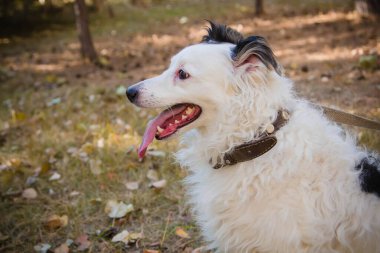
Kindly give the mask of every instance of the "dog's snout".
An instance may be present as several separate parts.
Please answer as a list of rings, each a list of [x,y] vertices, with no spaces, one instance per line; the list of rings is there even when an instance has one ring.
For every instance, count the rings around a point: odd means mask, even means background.
[[[129,101],[133,102],[131,103],[135,102],[138,96],[138,88],[136,87],[129,87],[126,92],[127,98],[128,96]]]

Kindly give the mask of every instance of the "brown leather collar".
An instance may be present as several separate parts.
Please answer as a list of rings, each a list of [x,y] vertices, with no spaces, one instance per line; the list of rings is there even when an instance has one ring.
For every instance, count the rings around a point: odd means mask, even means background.
[[[225,166],[234,165],[238,163],[243,162],[254,159],[264,154],[276,145],[277,139],[274,134],[289,121],[289,112],[283,109],[279,111],[276,120],[272,124],[268,125],[265,131],[261,134],[257,140],[244,143],[236,147],[229,152],[225,153],[221,159],[213,166],[214,169],[218,169]]]

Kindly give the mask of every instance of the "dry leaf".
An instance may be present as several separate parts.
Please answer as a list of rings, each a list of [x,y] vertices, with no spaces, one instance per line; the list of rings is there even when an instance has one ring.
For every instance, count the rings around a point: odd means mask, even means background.
[[[54,253],[67,253],[69,252],[69,248],[67,244],[65,243],[61,244],[60,246],[55,249],[54,248]]]
[[[60,216],[56,215],[51,215],[46,221],[45,223],[45,227],[49,229],[58,229],[58,228],[67,226],[68,222],[68,216],[66,215]]]
[[[117,234],[113,237],[111,241],[114,242],[124,242],[126,244],[130,243],[129,242],[129,235],[130,235],[128,231],[127,230],[123,230],[123,231]]]
[[[46,253],[51,247],[51,245],[49,244],[44,243],[40,243],[34,246],[34,250],[39,253]]]
[[[97,140],[97,147],[100,148],[104,148],[105,144],[105,142],[104,138],[99,138],[101,139]]]
[[[143,234],[141,233],[131,233],[130,232],[129,237],[130,242],[135,242],[135,241],[143,238]]]
[[[139,183],[137,182],[129,182],[125,183],[126,188],[129,190],[137,190],[139,187]]]
[[[13,110],[11,110],[11,113],[12,121],[15,123],[22,121],[25,121],[27,117],[25,113]]]
[[[163,180],[160,180],[152,183],[151,186],[158,189],[164,188],[166,186],[167,182],[164,178]]]
[[[84,234],[82,235],[80,235],[75,241],[75,243],[79,245],[77,249],[79,251],[84,251],[90,247],[91,243],[88,239],[88,235]]]
[[[123,217],[128,213],[133,211],[134,209],[133,205],[132,204],[128,204],[128,205],[120,201],[121,202],[118,202],[114,200],[109,200],[106,205],[105,210],[105,211],[111,219],[112,218],[119,218]]]
[[[22,197],[28,199],[35,199],[38,195],[35,189],[33,188],[29,188],[25,189],[22,193]]]
[[[147,175],[148,179],[149,179],[153,181],[158,181],[158,174],[156,170],[150,169],[149,168]]]
[[[49,179],[49,181],[53,181],[58,180],[62,177],[61,176],[59,173],[55,172],[54,172]]]
[[[175,234],[180,237],[183,238],[189,239],[190,237],[188,233],[182,228],[181,227],[177,227],[175,231]]]
[[[72,197],[74,197],[80,195],[81,193],[77,191],[74,191],[70,192],[69,196]]]
[[[21,166],[22,162],[20,159],[16,158],[13,158],[9,160],[9,165],[14,168],[19,168]]]

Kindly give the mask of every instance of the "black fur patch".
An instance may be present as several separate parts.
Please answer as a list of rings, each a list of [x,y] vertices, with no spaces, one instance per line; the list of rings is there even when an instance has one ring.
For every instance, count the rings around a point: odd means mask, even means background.
[[[203,42],[211,43],[215,42],[220,43],[229,43],[236,44],[240,41],[243,40],[243,35],[241,34],[237,31],[231,28],[221,24],[217,24],[211,21],[207,21],[210,23],[210,27],[207,28],[208,35],[203,36],[202,41]]]
[[[273,68],[280,76],[282,73],[282,68],[278,63],[274,54],[266,40],[260,36],[252,36],[244,38],[242,34],[235,30],[225,25],[219,24],[209,21],[210,26],[207,30],[208,34],[202,37],[202,42],[211,43],[229,43],[237,45],[233,49],[231,54],[233,60],[238,61],[240,57],[249,51],[250,55],[253,55],[259,58],[264,64],[268,68]]]
[[[360,162],[356,167],[356,169],[360,170],[360,175],[359,177],[362,191],[369,193],[373,193],[380,197],[380,159],[377,157],[370,155],[367,157],[363,158]]]
[[[238,42],[236,46],[233,50],[233,55],[237,58],[238,58],[242,55],[248,50],[252,50],[252,55],[254,55],[260,59],[266,66],[268,68],[273,68],[280,76],[282,72],[282,69],[278,63],[274,54],[267,41],[263,37],[259,36],[250,36]]]

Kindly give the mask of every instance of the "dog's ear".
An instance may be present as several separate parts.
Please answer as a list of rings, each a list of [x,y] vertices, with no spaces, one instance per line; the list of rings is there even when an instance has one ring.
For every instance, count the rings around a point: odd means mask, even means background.
[[[264,38],[260,36],[250,36],[238,42],[232,51],[232,58],[236,67],[245,67],[246,70],[249,71],[255,70],[260,64],[260,63],[264,64],[267,68],[275,70],[279,75],[282,75],[282,68],[278,63],[273,52]]]

